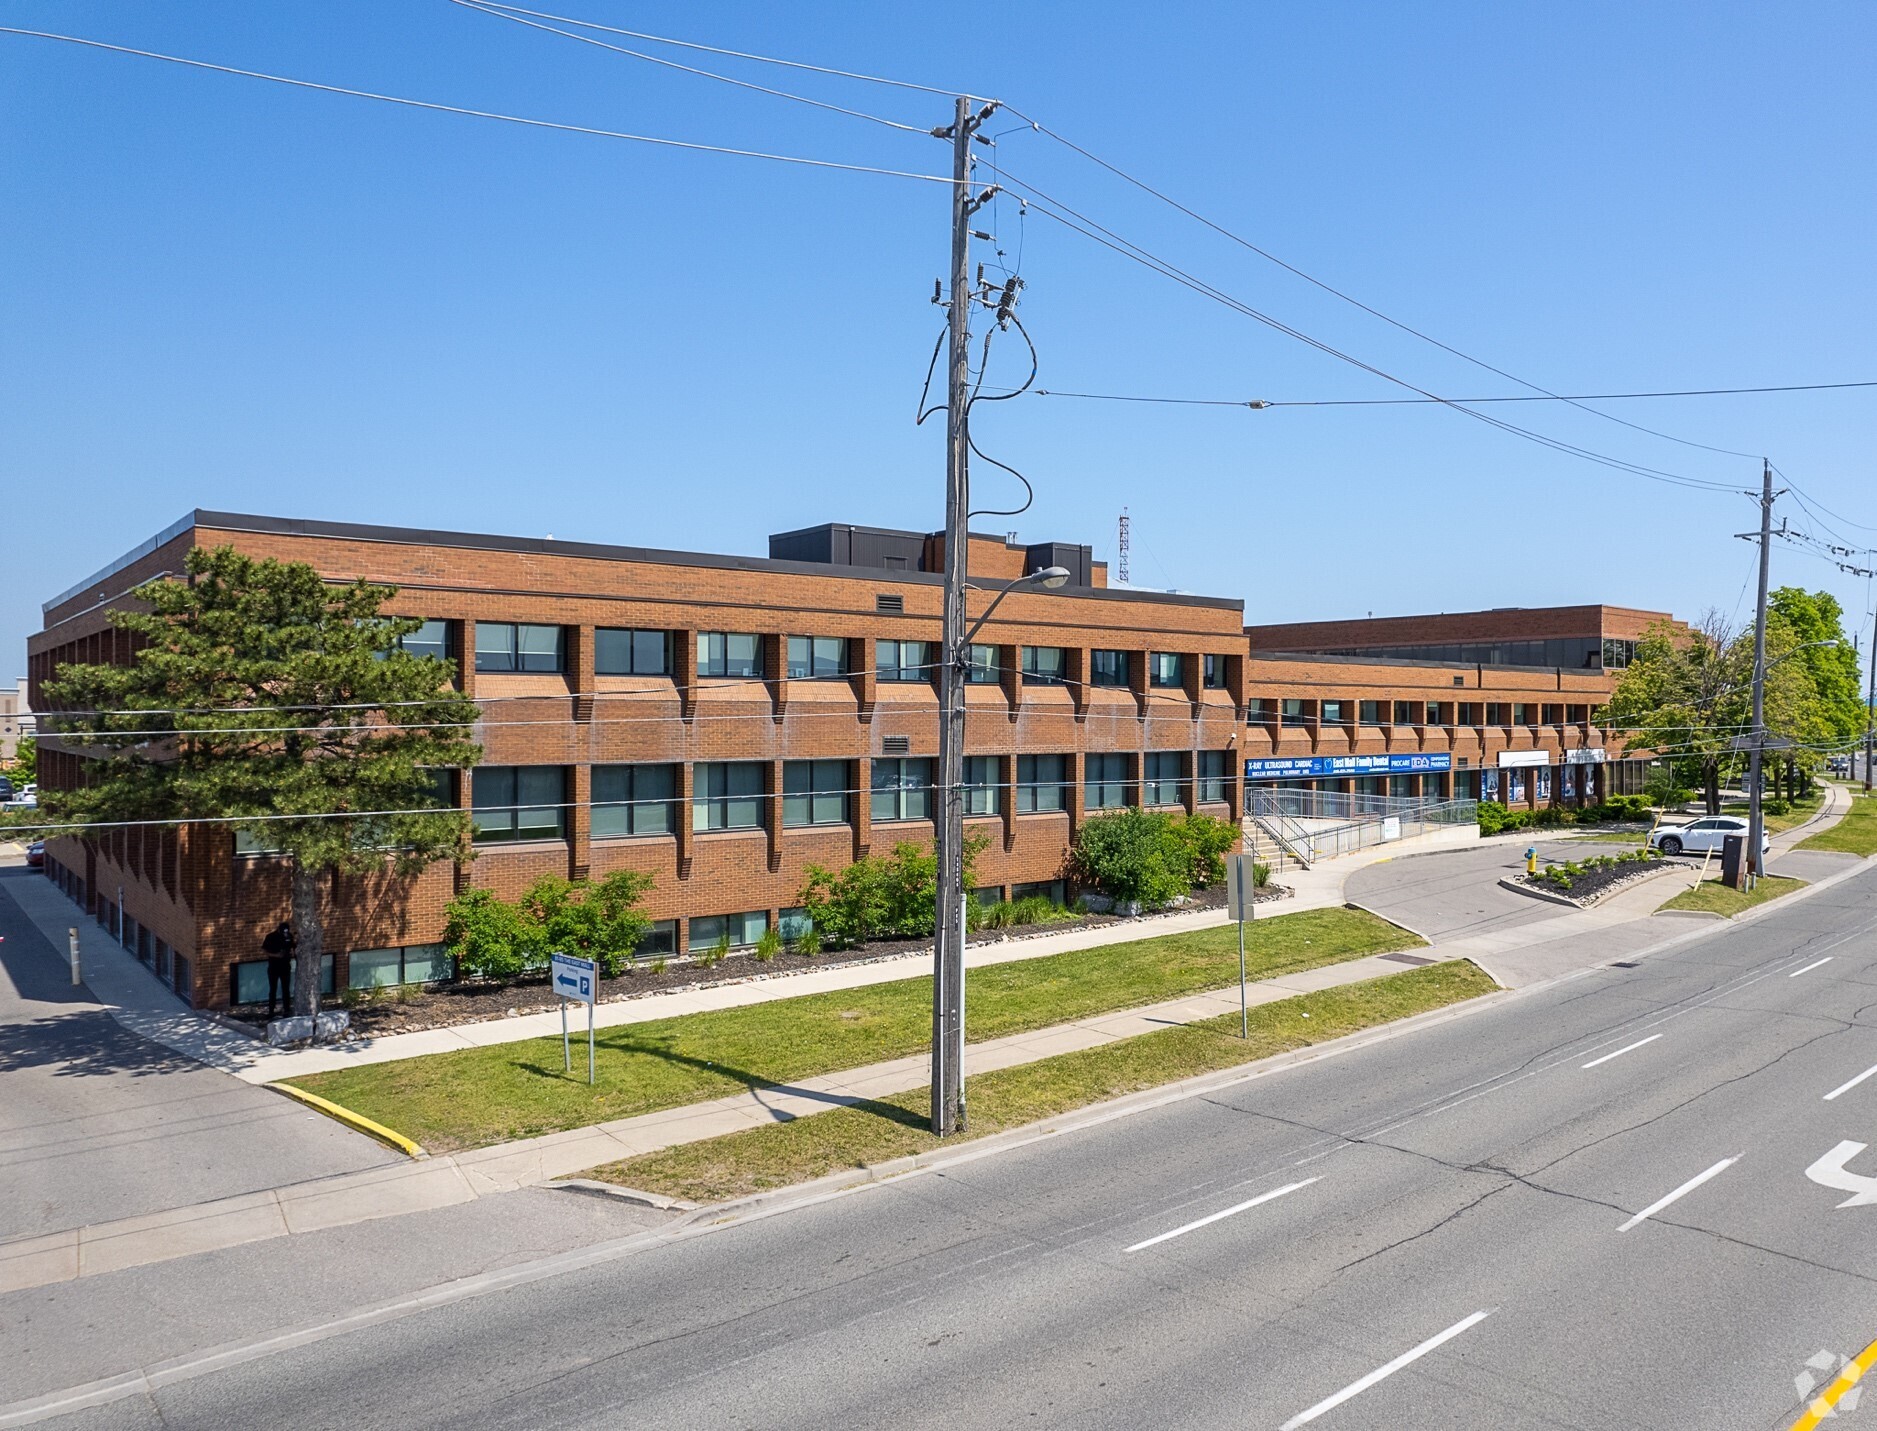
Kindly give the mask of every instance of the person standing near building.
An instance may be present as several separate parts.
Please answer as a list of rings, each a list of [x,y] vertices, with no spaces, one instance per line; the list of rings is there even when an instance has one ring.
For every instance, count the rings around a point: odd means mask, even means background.
[[[262,948],[267,957],[268,999],[268,1018],[274,1018],[277,1004],[284,1014],[291,1014],[293,1002],[291,988],[292,959],[297,941],[290,923],[283,921],[263,939]]]

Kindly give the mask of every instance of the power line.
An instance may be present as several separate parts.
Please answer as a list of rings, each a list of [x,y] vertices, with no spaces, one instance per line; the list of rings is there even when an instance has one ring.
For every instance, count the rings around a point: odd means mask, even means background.
[[[700,52],[754,61],[819,74],[883,85],[952,98],[966,92],[953,88],[941,88],[900,80],[665,37],[525,8],[492,0],[479,0],[484,8],[532,17]],[[967,95],[970,99],[981,100],[989,96]]]
[[[1258,322],[1355,367],[1482,422],[1551,449],[1618,470],[1673,485],[1717,492],[1740,493],[1741,487],[1652,468],[1578,446],[1508,422],[1433,393],[1316,338],[1237,299],[1128,240],[1025,183],[1032,196],[1031,204],[1038,212],[1077,233]]]
[[[1877,381],[1751,387],[1603,393],[1570,395],[1500,395],[1451,398],[1423,397],[1294,400],[1272,399],[1211,399],[1083,392],[1037,389],[1036,395],[1092,400],[1181,405],[1223,406],[1255,410],[1296,407],[1356,407],[1397,405],[1531,403],[1557,401],[1569,403],[1592,400],[1623,400],[1820,391],[1877,388]]]
[[[757,84],[656,56],[530,19],[519,13],[510,13],[504,8],[483,3],[479,0],[449,0],[454,4],[486,15],[686,73],[847,116],[865,120],[901,131],[926,136],[930,133],[929,128],[907,124],[880,116]]]
[[[1004,107],[1017,117],[1028,121],[1034,130],[1077,153],[1121,179],[1297,277],[1393,327],[1465,361],[1550,399],[1581,407],[1585,399],[1562,396],[1463,351],[1393,317],[1293,265],[1038,122],[1007,102]],[[1752,458],[1756,455],[1723,449],[1654,430],[1585,406],[1581,409],[1604,419],[1665,440],[1730,456]]]
[[[761,159],[795,165],[910,179],[951,185],[955,180],[947,176],[673,139],[495,112],[305,80],[63,34],[0,25],[0,33],[46,39],[104,51],[152,59],[190,68],[261,80],[297,88],[383,102],[404,107],[509,123],[534,128],[631,141],[662,147]]]

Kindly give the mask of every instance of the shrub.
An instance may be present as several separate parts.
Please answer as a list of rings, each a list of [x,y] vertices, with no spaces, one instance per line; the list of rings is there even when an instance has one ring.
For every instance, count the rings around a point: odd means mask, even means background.
[[[520,909],[538,928],[543,951],[575,954],[594,961],[602,977],[617,977],[629,968],[633,951],[651,928],[651,920],[637,908],[640,897],[653,885],[649,875],[631,871],[616,871],[596,883],[548,877],[539,881],[522,896]]]
[[[773,928],[767,928],[751,950],[752,957],[761,962],[769,962],[783,951],[783,941],[779,932]]]
[[[890,855],[865,857],[836,872],[811,864],[798,898],[821,940],[833,947],[850,947],[874,939],[919,937],[933,933],[936,916],[937,860],[932,848],[907,841],[896,846]],[[967,834],[964,851],[965,885],[970,887],[975,859],[987,843],[986,835]]]
[[[795,940],[795,951],[805,957],[816,957],[821,951],[821,937],[817,929],[811,926]]]
[[[470,889],[452,899],[447,907],[443,940],[462,975],[501,980],[512,979],[545,962],[540,928],[517,907],[500,900],[491,890]]]
[[[1136,901],[1148,907],[1162,907],[1189,892],[1193,884],[1195,854],[1179,824],[1168,814],[1131,807],[1086,820],[1078,831],[1069,856],[1071,876],[1080,884],[1092,887],[1117,900]]]
[[[1077,918],[1076,913],[1041,895],[1032,895],[1013,901],[1003,901],[991,904],[973,904],[968,907],[968,927],[975,929],[997,929],[1059,923]]]
[[[722,963],[731,951],[730,935],[726,932],[718,937],[715,943],[697,952],[694,957],[697,964],[704,968],[713,968]]]
[[[1225,877],[1224,855],[1234,848],[1240,837],[1240,832],[1234,823],[1202,812],[1172,820],[1172,829],[1186,849],[1190,868],[1190,888],[1206,888],[1222,883]]]
[[[1272,867],[1268,863],[1254,862],[1252,866],[1254,889],[1262,889],[1268,885],[1272,871]]]

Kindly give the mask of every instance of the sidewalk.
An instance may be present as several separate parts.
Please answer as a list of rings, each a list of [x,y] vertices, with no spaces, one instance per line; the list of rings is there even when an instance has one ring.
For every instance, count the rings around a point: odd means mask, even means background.
[[[48,881],[35,880],[15,892],[27,915],[61,949],[69,926],[80,928],[85,983],[121,1024],[166,1047],[250,1083],[262,1084],[336,1069],[559,1035],[560,1014],[551,1011],[299,1049],[275,1049],[187,1008],[139,962],[116,944]],[[930,949],[872,963],[653,994],[597,1006],[595,1028],[607,1028],[925,976],[930,970]],[[1225,925],[1224,909],[1207,910],[967,947],[965,967],[975,968]],[[1379,846],[1282,876],[1294,896],[1261,908],[1260,918],[1343,905],[1343,881],[1354,871],[1381,860],[1478,842],[1477,827],[1467,826]]]

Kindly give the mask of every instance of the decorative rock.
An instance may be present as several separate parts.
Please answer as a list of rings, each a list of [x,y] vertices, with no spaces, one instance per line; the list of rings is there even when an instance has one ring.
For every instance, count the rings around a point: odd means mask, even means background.
[[[273,1046],[281,1046],[310,1040],[315,1042],[336,1039],[349,1029],[349,1013],[343,1010],[330,1010],[319,1013],[316,1018],[307,1016],[292,1016],[271,1020],[267,1026],[267,1042]]]

